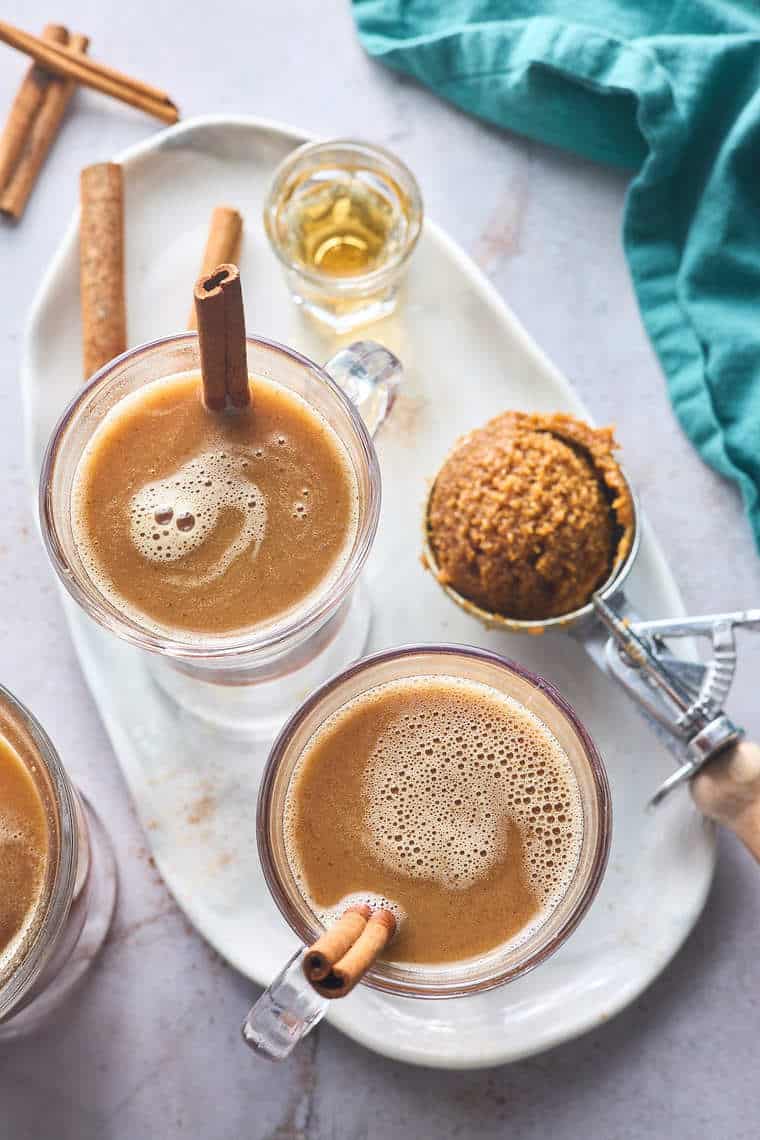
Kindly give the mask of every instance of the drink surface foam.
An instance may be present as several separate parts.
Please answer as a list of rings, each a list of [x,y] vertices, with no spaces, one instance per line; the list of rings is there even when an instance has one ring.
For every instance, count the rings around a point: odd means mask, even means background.
[[[48,855],[48,836],[45,811],[40,795],[20,756],[10,741],[0,734],[0,983],[34,932],[44,890]]]
[[[493,943],[523,939],[553,912],[572,881],[578,862],[583,834],[583,813],[579,789],[571,762],[556,737],[540,719],[514,699],[486,685],[453,677],[429,676],[390,682],[369,690],[334,713],[308,742],[291,780],[286,803],[285,833],[287,854],[301,893],[322,922],[327,925],[343,910],[347,899],[391,906],[411,934],[422,895],[436,894],[443,914],[474,909],[471,921],[476,922],[479,902],[488,894],[485,924],[492,927]],[[323,850],[316,848],[314,811],[321,810],[356,846],[357,856],[346,854],[347,843],[330,844],[328,823],[315,825]],[[438,941],[448,935],[427,909],[427,922]],[[337,866],[331,882],[319,862]],[[337,788],[328,775],[330,765],[338,769]],[[510,911],[510,891],[519,904]],[[432,943],[423,952],[437,954]],[[362,874],[369,889],[361,890]],[[340,783],[351,789],[343,796]]]
[[[131,540],[145,560],[153,562],[174,562],[199,549],[214,531],[222,508],[229,508],[238,512],[241,518],[239,531],[209,569],[192,576],[192,585],[208,584],[223,575],[235,558],[244,555],[254,560],[266,532],[267,513],[265,500],[259,488],[245,473],[250,464],[244,452],[236,456],[220,453],[209,452],[191,460],[167,477],[145,485],[133,497],[131,503]]]
[[[124,396],[101,420],[84,449],[72,482],[72,532],[81,564],[100,594],[127,618],[152,632],[201,641],[208,635],[239,633],[274,622],[328,590],[339,576],[350,555],[358,525],[359,503],[357,479],[345,446],[321,414],[296,393],[262,377],[252,379],[252,407],[233,413],[211,413],[202,405],[200,376],[191,372],[155,380]]]

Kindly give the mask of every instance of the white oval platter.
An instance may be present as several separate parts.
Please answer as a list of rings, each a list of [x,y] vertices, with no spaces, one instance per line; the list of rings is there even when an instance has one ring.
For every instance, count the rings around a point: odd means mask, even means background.
[[[715,860],[713,833],[681,792],[654,814],[645,812],[645,799],[672,767],[671,759],[618,689],[597,671],[578,644],[563,635],[528,638],[487,631],[451,604],[419,565],[420,512],[427,482],[457,436],[506,407],[588,414],[567,382],[539,350],[473,262],[429,219],[414,257],[398,314],[363,332],[389,345],[405,362],[406,378],[398,403],[376,439],[385,489],[380,529],[364,578],[375,611],[368,650],[414,641],[475,643],[502,652],[552,679],[573,703],[605,754],[613,792],[614,836],[608,873],[589,915],[569,942],[543,967],[503,989],[468,999],[445,1001],[394,1000],[363,987],[330,1009],[331,1023],[368,1048],[407,1062],[447,1068],[479,1067],[515,1060],[562,1042],[606,1020],[641,993],[674,955],[702,911]],[[229,962],[258,983],[267,984],[293,949],[295,940],[268,897],[257,859],[254,820],[261,760],[244,733],[227,732],[177,711],[168,714],[138,652],[101,632],[66,600],[67,615],[83,669],[107,728],[160,871],[190,920]],[[249,330],[283,342],[324,361],[342,344],[303,317],[291,303],[260,223],[262,202],[274,168],[303,134],[251,118],[208,117],[185,122],[120,155],[126,174],[126,261],[130,344],[183,329],[212,207],[225,201],[242,210],[246,224],[241,266]],[[35,477],[50,430],[81,377],[77,221],[74,217],[40,289],[26,335],[23,378],[29,451]],[[675,581],[648,526],[629,590],[639,611],[652,617],[683,613]]]

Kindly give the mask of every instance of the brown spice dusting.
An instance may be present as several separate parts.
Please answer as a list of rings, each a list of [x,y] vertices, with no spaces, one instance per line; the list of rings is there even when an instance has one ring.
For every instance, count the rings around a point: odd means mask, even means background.
[[[216,806],[214,797],[209,794],[204,794],[192,803],[188,812],[187,818],[187,822],[194,825],[204,823],[214,814]]]
[[[633,506],[625,480],[612,454],[616,445],[612,428],[596,429],[566,414],[541,415],[510,412],[503,413],[461,439],[440,470],[430,498],[428,521],[430,544],[438,566],[437,579],[486,610],[520,620],[539,620],[562,616],[582,607],[629,551],[633,534]]]

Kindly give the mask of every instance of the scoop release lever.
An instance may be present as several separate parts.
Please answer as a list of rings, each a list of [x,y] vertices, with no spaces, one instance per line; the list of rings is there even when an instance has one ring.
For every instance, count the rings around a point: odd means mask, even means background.
[[[659,788],[652,799],[652,805],[658,804],[674,789],[690,779],[714,757],[743,738],[744,732],[729,719],[723,707],[733,681],[737,658],[735,631],[739,626],[760,632],[760,609],[669,620],[632,621],[622,618],[596,593],[592,599],[596,614],[610,635],[606,648],[606,663],[609,671],[650,716],[663,726],[682,744],[684,760],[677,769]],[[666,643],[668,639],[696,636],[710,638],[713,656],[705,663],[686,660],[673,654]]]

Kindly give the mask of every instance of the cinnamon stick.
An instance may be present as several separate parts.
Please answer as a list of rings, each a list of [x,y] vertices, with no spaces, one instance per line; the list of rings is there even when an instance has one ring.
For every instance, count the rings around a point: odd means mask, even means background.
[[[311,947],[306,954],[303,965],[304,973],[310,982],[320,981],[326,977],[338,961],[342,959],[364,930],[371,915],[371,908],[365,904],[359,904],[348,908],[341,916]]]
[[[347,995],[362,978],[391,940],[396,930],[396,921],[394,915],[388,910],[381,909],[374,911],[356,940],[324,977],[315,979],[307,973],[307,978],[315,991],[325,998],[338,998]],[[305,971],[309,956],[308,952],[303,964]]]
[[[214,268],[222,263],[238,263],[243,223],[241,214],[236,210],[228,206],[216,206],[212,213],[207,240],[200,269],[200,275],[206,275],[212,272]],[[193,305],[188,322],[188,329],[193,330],[197,328],[196,312]]]
[[[80,184],[81,204],[80,239],[80,290],[82,321],[84,375],[87,379],[104,364],[126,349],[126,310],[124,290],[123,179],[121,166],[111,163],[102,163],[85,168],[81,173]]]
[[[5,188],[11,178],[31,131],[34,120],[45,98],[52,76],[37,64],[33,64],[27,71],[11,106],[10,112],[0,140],[0,188]],[[61,25],[47,24],[42,34],[45,40],[61,43],[68,43],[69,31]]]
[[[229,405],[240,408],[250,404],[245,334],[245,323],[239,270],[233,263],[218,265],[214,271],[199,278],[194,289],[194,295],[199,337],[204,404],[211,410],[218,411]]]
[[[118,99],[170,124],[177,122],[179,115],[177,107],[166,93],[139,80],[126,76],[112,68],[85,58],[63,45],[50,43],[23,31],[4,21],[0,21],[0,40],[30,56],[47,71],[65,78],[73,79],[78,83]]]
[[[42,101],[36,114],[26,130],[26,138],[12,174],[8,180],[0,180],[0,186],[4,187],[0,196],[0,212],[17,220],[22,216],[41,168],[56,137],[67,107],[77,85],[73,80],[47,75]],[[67,30],[49,26],[66,34],[70,48],[82,54],[86,53],[89,41],[86,36],[77,34],[69,36]],[[32,71],[40,69],[35,65]]]

